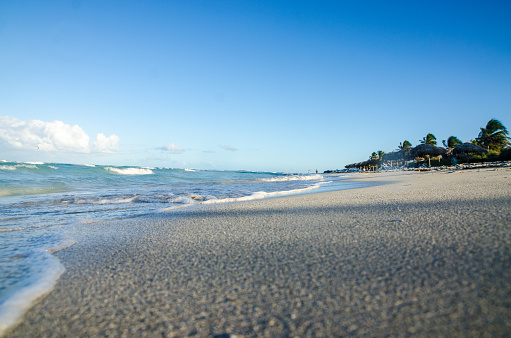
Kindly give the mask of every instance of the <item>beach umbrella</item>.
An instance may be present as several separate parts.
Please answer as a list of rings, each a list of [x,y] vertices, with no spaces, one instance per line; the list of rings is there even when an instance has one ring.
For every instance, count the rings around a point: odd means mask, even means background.
[[[489,152],[487,150],[480,146],[476,145],[472,143],[466,142],[455,147],[452,152],[455,154],[465,153],[463,154],[472,153],[481,154]]]
[[[364,161],[359,163],[360,167],[364,168],[368,168],[369,167],[371,162],[369,161],[371,160],[366,160],[368,161]]]
[[[396,152],[387,153],[383,156],[383,160],[386,161],[395,161],[399,160],[403,158],[403,153],[402,155],[401,151],[394,151]]]
[[[488,151],[482,147],[479,146],[472,143],[466,142],[455,147],[452,152],[454,155],[458,155],[459,158],[462,153],[467,159],[467,163],[469,162],[469,158],[468,153],[473,153],[480,154],[487,153]]]
[[[403,162],[411,158],[410,157],[409,155],[411,151],[411,149],[404,149],[402,150],[396,151],[388,153],[383,156],[383,161],[388,162],[396,161],[397,162],[403,161]]]
[[[411,152],[414,157],[437,156],[445,156],[447,153],[447,149],[441,147],[437,147],[430,144],[421,144],[413,148]]]

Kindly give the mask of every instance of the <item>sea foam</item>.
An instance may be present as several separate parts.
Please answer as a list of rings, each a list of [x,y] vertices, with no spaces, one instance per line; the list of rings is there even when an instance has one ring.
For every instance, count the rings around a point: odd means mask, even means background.
[[[0,170],[8,170],[12,171],[16,170],[20,168],[33,169],[38,169],[36,165],[32,164],[18,164],[14,165],[4,165],[0,166]]]
[[[73,240],[67,239],[56,245],[51,246],[36,253],[37,257],[37,264],[33,265],[38,267],[30,277],[25,279],[24,286],[18,289],[11,294],[4,296],[0,303],[0,336],[22,316],[25,311],[29,309],[35,300],[48,293],[52,290],[57,280],[63,273],[65,269],[58,259],[50,254],[68,247],[75,243]]]
[[[278,182],[299,181],[304,181],[319,180],[323,180],[323,176],[318,174],[314,175],[288,175],[269,178],[263,178],[259,179],[260,181],[267,182]]]
[[[321,175],[288,175],[281,173],[216,170],[154,168],[150,167],[74,164],[57,163],[35,164],[2,161],[0,167],[3,181],[0,194],[4,208],[0,217],[0,230],[5,240],[4,260],[0,259],[0,320],[1,330],[15,322],[32,301],[50,290],[64,269],[59,262],[48,252],[34,252],[40,247],[46,248],[51,244],[60,243],[59,235],[64,227],[74,224],[87,224],[104,220],[129,218],[161,211],[164,204],[167,210],[190,207],[194,205],[246,201],[279,195],[298,193],[316,188],[325,182]],[[9,273],[7,268],[24,272],[19,277],[13,272]],[[21,253],[19,259],[8,259]],[[25,271],[25,265],[31,268]]]
[[[147,175],[154,174],[152,170],[147,168],[121,168],[109,167],[105,167],[105,170],[107,170],[114,173],[124,175]]]

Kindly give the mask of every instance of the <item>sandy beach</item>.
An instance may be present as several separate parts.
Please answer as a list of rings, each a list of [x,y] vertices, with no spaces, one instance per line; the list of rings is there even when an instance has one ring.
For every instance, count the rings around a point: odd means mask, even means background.
[[[382,183],[368,188],[298,195],[237,203],[195,206],[142,217],[76,226],[69,233],[78,243],[55,254],[66,269],[54,290],[31,308],[16,327],[6,333],[8,337],[81,336],[198,336],[237,337],[314,336],[511,336],[511,170],[504,168],[471,170],[434,172],[402,172],[355,175],[354,179]]]

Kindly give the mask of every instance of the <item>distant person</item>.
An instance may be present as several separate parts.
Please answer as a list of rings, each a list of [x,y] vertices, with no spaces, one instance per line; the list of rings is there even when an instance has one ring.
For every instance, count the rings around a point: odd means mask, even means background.
[[[318,169],[316,169],[316,174],[318,174]]]

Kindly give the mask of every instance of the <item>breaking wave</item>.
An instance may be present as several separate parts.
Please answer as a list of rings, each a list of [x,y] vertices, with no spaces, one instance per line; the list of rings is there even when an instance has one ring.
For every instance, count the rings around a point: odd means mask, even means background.
[[[259,179],[260,181],[267,182],[279,182],[300,181],[309,181],[316,180],[320,181],[324,179],[322,175],[316,174],[314,175],[288,175],[275,177],[267,178],[263,178]]]
[[[105,167],[104,169],[111,172],[122,175],[147,175],[154,174],[154,173],[151,169],[145,168],[121,168],[109,167]]]

